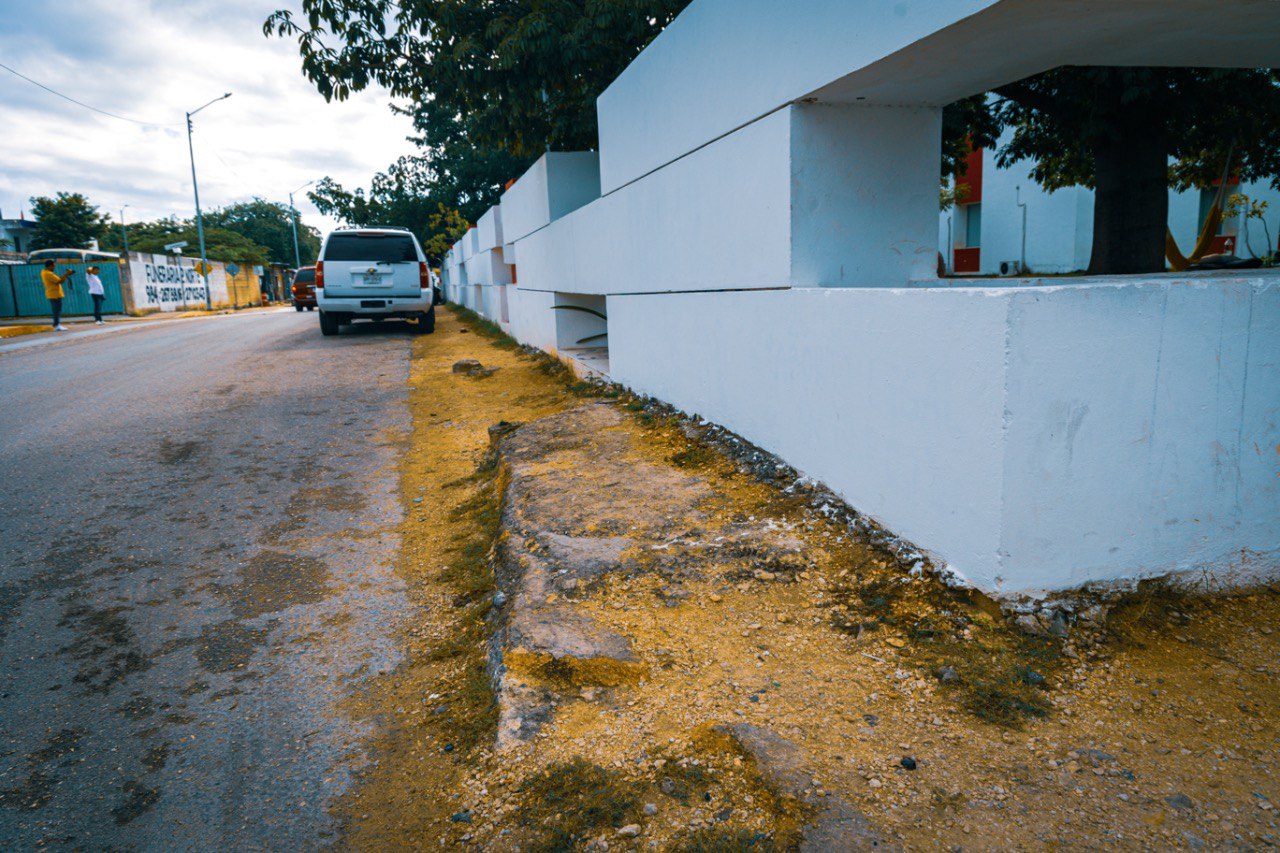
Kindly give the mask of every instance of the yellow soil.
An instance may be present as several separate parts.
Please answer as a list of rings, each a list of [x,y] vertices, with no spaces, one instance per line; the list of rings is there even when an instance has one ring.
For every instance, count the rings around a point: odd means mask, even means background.
[[[765,798],[738,757],[708,742],[709,723],[744,721],[766,726],[805,749],[821,788],[854,803],[881,829],[910,848],[1004,849],[1224,847],[1280,843],[1276,811],[1280,804],[1280,596],[1268,589],[1244,597],[1185,602],[1181,618],[1136,626],[1118,639],[1069,661],[1050,694],[1057,707],[1050,717],[1011,731],[978,721],[917,662],[924,652],[906,636],[877,630],[860,639],[831,627],[834,592],[870,553],[794,500],[746,478],[718,457],[700,471],[716,492],[704,508],[707,528],[751,517],[787,526],[813,565],[794,585],[730,576],[732,564],[685,583],[692,596],[678,608],[667,608],[655,593],[657,579],[612,577],[582,605],[599,622],[631,638],[648,674],[637,683],[600,691],[564,692],[553,722],[530,745],[496,756],[485,750],[442,753],[448,728],[427,720],[432,709],[461,690],[457,660],[431,661],[431,651],[459,627],[451,592],[436,581],[451,558],[451,512],[474,493],[474,487],[445,486],[473,472],[488,448],[487,426],[500,420],[526,421],[577,402],[526,360],[494,346],[442,311],[436,335],[417,341],[412,377],[413,444],[402,487],[408,511],[400,569],[424,615],[405,637],[409,662],[377,685],[354,712],[379,717],[378,763],[343,805],[355,847],[386,849],[468,840],[487,848],[510,849],[523,837],[522,816],[537,810],[518,783],[549,763],[582,756],[652,792],[652,783],[680,759],[697,761],[712,778],[713,804],[652,797],[659,808],[637,840],[609,839],[614,846],[677,849],[722,806],[733,810],[724,825],[748,830],[773,826]],[[637,459],[664,462],[687,445],[675,430],[629,423]],[[479,380],[450,373],[451,363],[467,356],[503,370]],[[979,617],[973,635],[1008,629]],[[451,823],[449,814],[470,809],[473,823]],[[1179,810],[1167,798],[1188,796],[1195,807]],[[904,754],[920,762],[913,772],[898,766]]]
[[[25,335],[52,331],[54,327],[45,325],[16,325],[0,327],[0,338],[16,337]]]
[[[401,471],[401,492],[406,510],[398,569],[414,602],[421,608],[421,620],[404,632],[406,662],[372,688],[351,710],[356,715],[373,715],[381,725],[373,747],[378,763],[339,808],[349,822],[349,843],[358,849],[407,849],[465,834],[466,826],[450,823],[447,817],[457,809],[465,767],[459,764],[462,750],[445,753],[442,748],[451,740],[448,725],[431,713],[444,702],[455,701],[462,684],[461,660],[435,660],[432,652],[461,630],[459,609],[452,606],[453,591],[439,579],[453,558],[459,533],[456,512],[477,491],[473,485],[452,485],[474,473],[489,449],[488,427],[500,421],[529,421],[556,411],[572,401],[562,387],[537,371],[532,362],[493,345],[479,334],[469,333],[450,311],[438,311],[436,333],[415,339],[409,383],[414,435]],[[452,364],[465,358],[478,358],[488,367],[502,368],[491,377],[477,378],[451,372]]]

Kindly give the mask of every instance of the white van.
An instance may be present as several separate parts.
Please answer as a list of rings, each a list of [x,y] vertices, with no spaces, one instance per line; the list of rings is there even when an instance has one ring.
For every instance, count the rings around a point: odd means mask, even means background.
[[[432,274],[420,245],[411,231],[395,228],[349,228],[332,231],[325,239],[315,268],[315,292],[321,330],[325,336],[338,334],[341,325],[360,319],[379,320],[396,317],[416,320],[415,328],[418,333],[432,333],[435,321]]]

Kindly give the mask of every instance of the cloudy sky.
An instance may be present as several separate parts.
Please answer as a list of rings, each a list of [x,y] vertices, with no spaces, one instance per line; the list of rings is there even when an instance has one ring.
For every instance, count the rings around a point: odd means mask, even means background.
[[[330,176],[347,186],[366,186],[372,175],[414,148],[405,138],[411,131],[409,119],[391,114],[387,92],[368,90],[343,103],[327,103],[302,76],[295,42],[262,36],[261,24],[275,8],[298,8],[301,0],[0,0],[0,62],[47,86],[102,110],[167,127],[143,126],[85,110],[0,69],[0,211],[15,218],[31,196],[77,190],[115,217],[123,204],[127,220],[193,216],[194,206],[183,114],[228,91],[234,95],[195,116],[195,153],[202,208],[208,209],[257,196],[286,202],[289,191],[309,180]],[[302,192],[294,196],[305,221],[325,230],[335,223],[320,217]]]

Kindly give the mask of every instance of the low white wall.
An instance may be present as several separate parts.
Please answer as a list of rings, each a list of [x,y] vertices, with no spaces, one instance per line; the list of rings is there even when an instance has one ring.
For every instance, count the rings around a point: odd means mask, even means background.
[[[1012,291],[1009,302],[1002,571],[1009,585],[1071,586],[1086,581],[1131,576],[1134,569],[1155,573],[1212,568],[1220,581],[1276,562],[1280,555],[1280,274],[1243,278],[1219,275]]]
[[[126,305],[130,310],[141,313],[152,311],[176,311],[206,307],[206,295],[204,279],[194,268],[199,258],[130,252],[128,256],[128,272],[122,281],[122,287],[127,288]],[[229,305],[225,265],[220,262],[210,262],[213,269],[209,275],[209,294],[214,307]]]
[[[1050,287],[780,291],[619,296],[608,299],[612,378],[732,429],[835,489],[854,506],[935,555],[975,586],[995,594],[1031,594],[1099,581],[1213,567],[1224,582],[1275,572],[1280,561],[1280,284],[1280,276],[1139,279]]]
[[[609,297],[610,371],[615,380],[725,426],[831,486],[853,506],[876,517],[895,532],[943,556],[971,576],[991,569],[999,547],[1002,462],[1003,374],[1006,306],[1002,298],[981,290],[955,291],[798,289],[782,291]]]

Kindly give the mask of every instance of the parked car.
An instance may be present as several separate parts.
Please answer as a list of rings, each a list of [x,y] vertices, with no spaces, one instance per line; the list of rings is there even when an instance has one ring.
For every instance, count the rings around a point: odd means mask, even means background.
[[[325,239],[315,270],[315,291],[322,335],[337,335],[341,326],[362,319],[379,321],[391,318],[414,319],[417,333],[433,333],[435,320],[432,279],[425,255],[415,236],[409,230],[394,228],[346,228],[333,231]]]
[[[316,277],[316,270],[314,266],[300,268],[295,272],[291,289],[292,295],[292,303],[296,310],[300,312],[304,310],[315,310],[317,306],[315,289]]]

